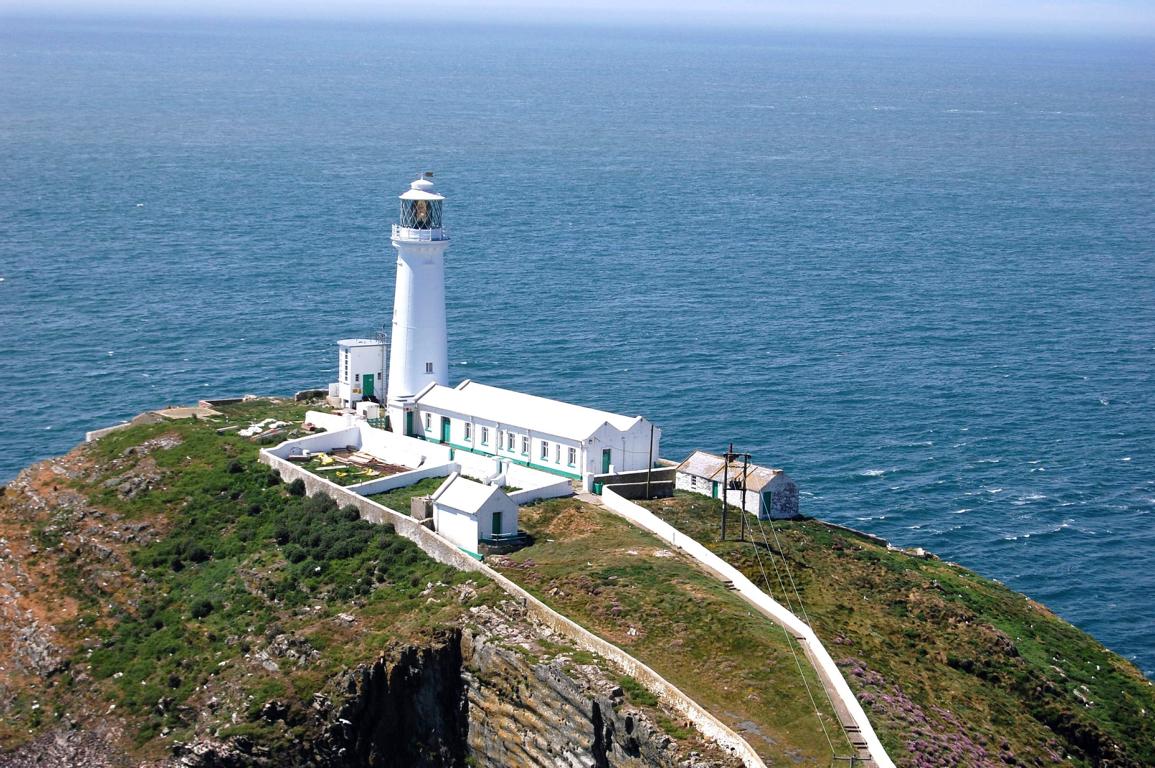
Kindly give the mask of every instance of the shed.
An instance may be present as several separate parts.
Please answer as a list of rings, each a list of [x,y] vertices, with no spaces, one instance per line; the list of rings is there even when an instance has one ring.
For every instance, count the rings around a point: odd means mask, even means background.
[[[721,499],[724,483],[727,487],[726,499],[730,504],[741,507],[762,519],[794,518],[799,516],[798,489],[796,484],[783,470],[751,464],[743,468],[742,462],[731,462],[728,467],[723,457],[701,451],[695,451],[676,468],[675,488]]]
[[[516,534],[518,530],[518,506],[497,486],[487,485],[468,479],[455,472],[451,474],[430,497],[433,513],[434,528],[440,534],[460,548],[474,554],[479,553],[479,544],[496,538]]]
[[[332,404],[338,407],[353,408],[359,401],[368,400],[379,402],[384,393],[385,361],[385,344],[380,340],[357,338],[339,340],[338,381],[331,384],[329,390]]]

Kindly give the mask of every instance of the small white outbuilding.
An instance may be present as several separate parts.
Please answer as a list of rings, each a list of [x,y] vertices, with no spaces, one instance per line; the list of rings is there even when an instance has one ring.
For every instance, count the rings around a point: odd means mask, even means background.
[[[338,381],[330,385],[330,397],[334,400],[333,405],[340,407],[351,408],[362,400],[373,399],[381,403],[384,399],[385,367],[385,343],[379,340],[356,338],[338,340],[339,355],[338,364]]]
[[[515,535],[518,530],[518,507],[500,487],[483,484],[466,478],[455,472],[451,474],[430,497],[435,530],[458,547],[474,554],[479,553],[479,542],[493,540],[497,537]]]
[[[721,499],[724,487],[727,503],[741,507],[762,519],[784,519],[799,517],[799,502],[797,485],[784,471],[751,464],[744,467],[741,462],[731,462],[728,467],[723,457],[701,451],[695,451],[676,468],[675,488]]]

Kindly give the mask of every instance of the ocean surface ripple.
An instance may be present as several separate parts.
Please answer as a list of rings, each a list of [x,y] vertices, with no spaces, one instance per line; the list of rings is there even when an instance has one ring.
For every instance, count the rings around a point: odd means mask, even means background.
[[[791,473],[803,490],[803,511],[936,552],[1035,597],[1155,676],[1155,194],[1155,58],[1149,44],[888,39],[594,30],[369,27],[7,20],[0,31],[0,481],[35,459],[65,451],[88,431],[156,406],[210,396],[295,391],[335,377],[335,338],[373,333],[389,319],[394,265],[387,238],[397,195],[417,172],[432,168],[446,193],[453,238],[447,282],[453,375],[652,418],[665,429],[665,456],[734,444]]]

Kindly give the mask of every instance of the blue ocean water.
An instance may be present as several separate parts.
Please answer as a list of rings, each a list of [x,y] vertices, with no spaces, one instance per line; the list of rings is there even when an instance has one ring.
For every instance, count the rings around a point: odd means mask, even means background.
[[[1155,675],[1155,75],[1153,43],[892,38],[629,30],[7,19],[0,28],[0,482],[34,459],[66,451],[88,431],[156,406],[207,396],[296,391],[334,378],[336,338],[373,333],[390,317],[393,264],[387,237],[397,195],[419,171],[436,170],[453,237],[447,280],[453,375],[649,417],[664,427],[663,454],[673,458],[733,442],[763,463],[784,467],[802,486],[804,511],[953,559],[1037,598]]]

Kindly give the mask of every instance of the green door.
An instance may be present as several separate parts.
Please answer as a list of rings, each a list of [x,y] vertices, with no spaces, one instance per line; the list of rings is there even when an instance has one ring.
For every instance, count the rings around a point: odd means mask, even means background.
[[[502,534],[502,511],[499,510],[492,513],[492,525],[491,536],[498,536]]]
[[[374,394],[374,374],[363,374],[362,381],[362,396],[365,400]]]
[[[767,490],[762,492],[761,497],[761,503],[760,518],[765,520],[771,518],[772,502],[772,491]]]
[[[608,473],[610,470],[612,454],[612,449],[603,449],[602,454],[602,473]]]
[[[411,437],[414,433],[414,412],[408,410],[405,414],[405,429],[404,434]]]
[[[719,484],[717,481],[712,481],[712,498],[718,498]]]
[[[451,420],[447,417],[441,417],[441,443],[448,443],[450,439],[450,428]]]

